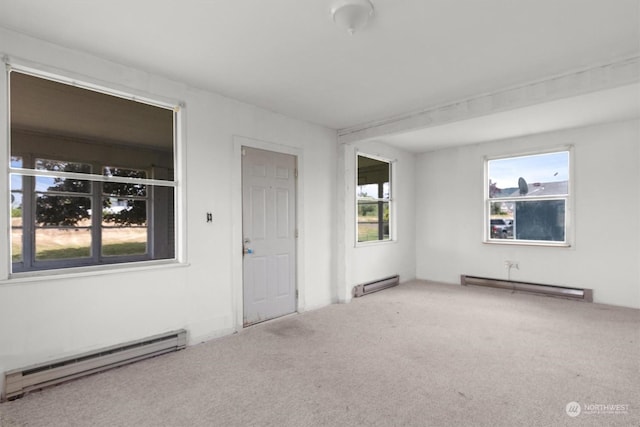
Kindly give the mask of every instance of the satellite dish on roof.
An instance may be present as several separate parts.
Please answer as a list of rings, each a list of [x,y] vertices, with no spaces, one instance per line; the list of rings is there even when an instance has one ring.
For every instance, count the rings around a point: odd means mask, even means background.
[[[519,191],[520,195],[526,195],[528,192],[528,186],[526,180],[522,177],[520,177],[518,181],[518,183]]]

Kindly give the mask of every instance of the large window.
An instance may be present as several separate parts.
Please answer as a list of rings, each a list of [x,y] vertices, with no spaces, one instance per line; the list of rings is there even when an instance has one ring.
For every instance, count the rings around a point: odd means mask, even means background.
[[[139,102],[12,70],[10,74],[11,137],[10,144],[11,244],[12,272],[18,272],[165,259],[175,258],[174,211],[175,188],[174,173],[174,109]]]
[[[557,245],[568,245],[568,216],[570,205],[570,150],[563,150],[539,154],[487,160],[486,233],[486,241],[507,243],[512,242]]]
[[[390,221],[391,203],[391,166],[390,162],[361,155],[357,155],[357,184],[356,189],[357,211],[357,242],[383,241],[391,239]]]

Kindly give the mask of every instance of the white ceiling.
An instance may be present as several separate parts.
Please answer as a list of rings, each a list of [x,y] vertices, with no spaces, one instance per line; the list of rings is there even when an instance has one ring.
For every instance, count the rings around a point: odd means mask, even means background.
[[[344,129],[521,84],[623,58],[640,55],[640,1],[631,0],[372,0],[376,10],[372,23],[352,37],[333,24],[329,11],[334,0],[117,0],[101,1],[57,0],[0,0],[0,26],[158,74],[294,117],[336,129]],[[453,143],[451,135],[462,132],[456,141],[466,138],[464,130],[483,121],[475,118],[469,123],[449,124],[427,130],[429,138],[438,140],[440,144]],[[544,131],[540,126],[532,126],[525,113],[543,114],[531,106],[521,113],[507,113],[511,127]],[[437,145],[419,147],[417,135],[393,138],[391,142],[415,151],[431,149]],[[498,129],[504,133],[504,120],[493,119]]]

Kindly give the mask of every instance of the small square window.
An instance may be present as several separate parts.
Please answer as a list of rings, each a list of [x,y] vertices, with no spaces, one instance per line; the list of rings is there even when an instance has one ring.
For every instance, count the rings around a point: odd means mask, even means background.
[[[486,233],[486,241],[494,243],[507,243],[512,242],[539,244],[568,245],[568,219],[570,191],[570,150],[559,151],[530,155],[487,160]]]

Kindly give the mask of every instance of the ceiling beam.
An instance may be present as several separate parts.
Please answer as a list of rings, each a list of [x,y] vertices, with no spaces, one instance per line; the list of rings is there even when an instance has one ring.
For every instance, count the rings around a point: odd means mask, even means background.
[[[496,113],[599,91],[640,82],[640,55],[580,70],[474,97],[357,126],[338,130],[338,143],[347,143],[378,138],[441,125],[448,123]]]

